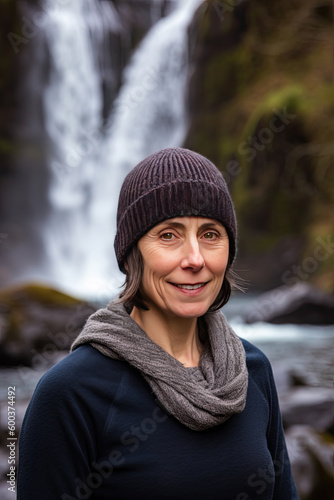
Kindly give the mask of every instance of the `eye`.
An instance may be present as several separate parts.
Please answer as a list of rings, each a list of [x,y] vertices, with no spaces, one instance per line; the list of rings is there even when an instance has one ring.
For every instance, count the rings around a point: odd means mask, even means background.
[[[172,240],[174,238],[174,234],[170,232],[166,232],[161,235],[161,239],[166,240]]]
[[[217,233],[212,231],[207,231],[203,236],[205,239],[212,240],[218,237]]]

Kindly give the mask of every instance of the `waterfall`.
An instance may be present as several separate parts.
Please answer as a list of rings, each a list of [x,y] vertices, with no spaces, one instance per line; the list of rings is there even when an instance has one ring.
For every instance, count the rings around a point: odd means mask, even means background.
[[[62,3],[61,8],[51,10],[48,31],[52,68],[50,83],[45,94],[46,127],[50,138],[50,164],[52,179],[49,193],[52,211],[44,231],[45,246],[52,282],[64,289],[83,296],[113,295],[125,277],[118,271],[113,249],[118,192],[125,175],[144,157],[161,148],[182,145],[187,129],[185,98],[188,69],[188,27],[194,13],[202,0],[179,0],[170,14],[155,23],[134,53],[125,71],[121,88],[112,108],[107,124],[103,126],[102,117],[103,98],[94,43],[97,30],[92,28],[98,21],[99,2],[95,0],[82,0]],[[103,2],[110,23],[118,24],[117,13],[111,2]],[[152,10],[156,15],[158,1]]]

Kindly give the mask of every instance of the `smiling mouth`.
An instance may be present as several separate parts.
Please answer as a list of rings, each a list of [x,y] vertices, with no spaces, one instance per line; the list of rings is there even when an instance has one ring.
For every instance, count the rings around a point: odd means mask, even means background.
[[[202,282],[204,283],[198,283],[193,285],[189,284],[180,284],[170,283],[177,287],[183,289],[191,290],[195,290],[200,288],[207,284],[207,282]]]

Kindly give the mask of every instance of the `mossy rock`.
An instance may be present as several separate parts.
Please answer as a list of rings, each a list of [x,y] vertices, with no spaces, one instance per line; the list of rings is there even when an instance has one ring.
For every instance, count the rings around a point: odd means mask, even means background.
[[[93,305],[64,293],[56,289],[37,283],[26,283],[5,288],[0,291],[0,313],[2,340],[0,352],[0,358],[2,365],[24,364],[29,365],[33,364],[34,358],[39,353],[55,353],[60,350],[68,350],[75,337],[79,334],[86,320],[96,309]]]

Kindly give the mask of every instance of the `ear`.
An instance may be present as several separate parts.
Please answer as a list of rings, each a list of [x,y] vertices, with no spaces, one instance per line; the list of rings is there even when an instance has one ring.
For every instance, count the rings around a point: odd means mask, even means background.
[[[124,267],[126,271],[127,274],[128,272],[128,265],[126,260],[124,263]]]

